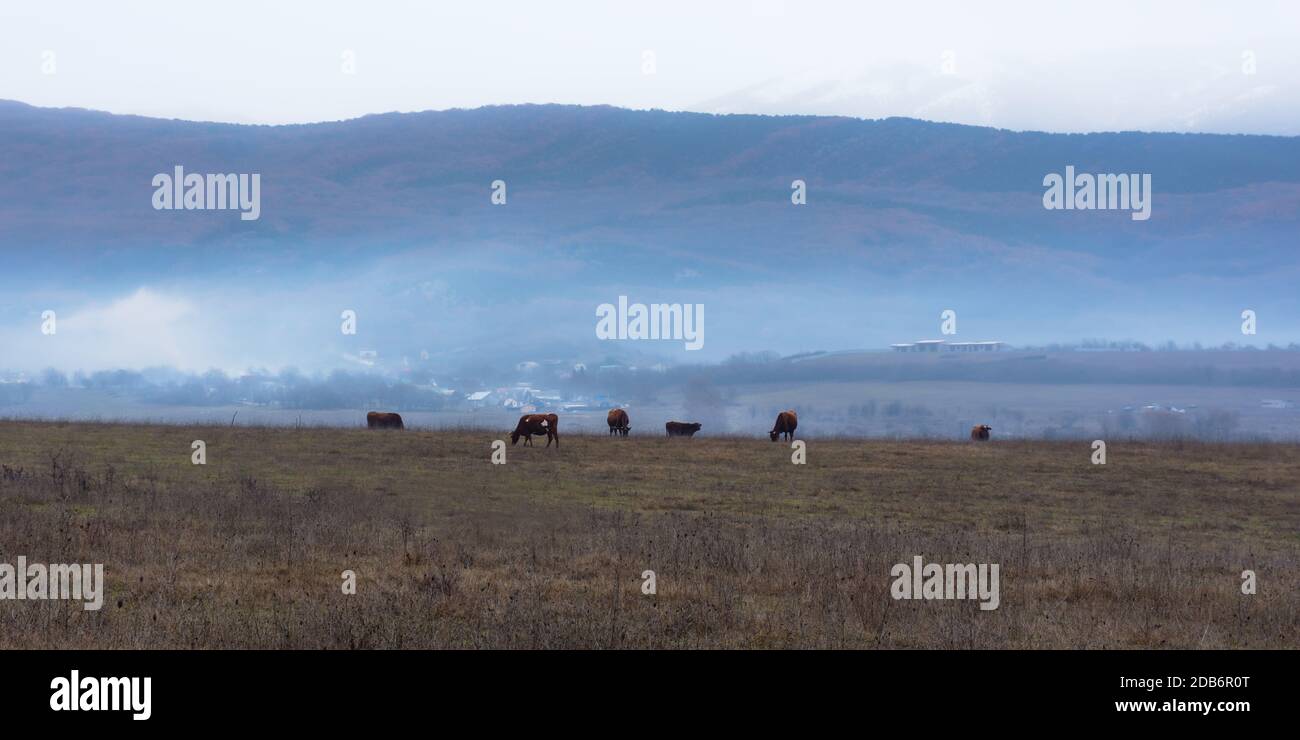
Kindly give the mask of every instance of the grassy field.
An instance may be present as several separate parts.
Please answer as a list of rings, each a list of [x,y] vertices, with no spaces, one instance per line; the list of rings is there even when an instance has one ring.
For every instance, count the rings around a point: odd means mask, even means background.
[[[109,594],[98,613],[67,602],[0,601],[0,647],[269,647],[312,648],[518,647],[528,648],[797,647],[892,648],[1300,647],[1300,445],[1114,442],[1105,465],[1092,465],[1088,443],[808,440],[807,465],[793,465],[789,445],[756,439],[564,436],[561,449],[509,447],[506,465],[491,464],[492,441],[506,435],[477,432],[376,432],[355,429],[158,426],[6,421],[0,432],[0,562],[104,562]],[[890,597],[891,567],[918,555],[930,563],[1000,563],[1000,607],[982,612],[975,601],[897,601]],[[206,442],[207,465],[191,464],[191,441]],[[1258,593],[1241,593],[1242,570],[1257,573]],[[642,594],[642,572],[655,571],[657,593]],[[356,594],[341,592],[344,570],[357,573]]]

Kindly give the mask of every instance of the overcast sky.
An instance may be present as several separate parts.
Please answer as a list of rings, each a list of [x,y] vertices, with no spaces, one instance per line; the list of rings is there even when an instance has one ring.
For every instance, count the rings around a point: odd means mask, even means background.
[[[209,3],[84,1],[63,3],[5,2],[0,14],[0,97],[43,106],[73,106],[144,115],[233,122],[282,123],[345,119],[370,113],[549,102],[716,112],[838,114],[865,117],[903,116],[1009,128],[1057,131],[1140,130],[1300,135],[1300,2],[1042,2],[817,2],[808,0],[553,2],[406,2],[225,0]]]

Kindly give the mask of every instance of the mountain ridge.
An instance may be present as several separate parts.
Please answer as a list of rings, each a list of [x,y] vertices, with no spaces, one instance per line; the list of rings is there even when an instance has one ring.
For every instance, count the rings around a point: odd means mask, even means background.
[[[709,302],[710,344],[731,351],[879,346],[934,333],[937,312],[952,306],[978,318],[970,333],[1015,342],[1067,341],[1102,335],[1220,344],[1230,338],[1244,306],[1260,311],[1278,344],[1300,339],[1294,249],[1300,210],[1300,137],[1176,133],[1042,134],[904,119],[706,114],[558,105],[529,105],[374,115],[340,122],[275,126],[192,122],[0,103],[0,242],[8,247],[0,277],[0,319],[40,312],[28,297],[78,286],[78,301],[111,302],[147,286],[169,296],[212,292],[210,307],[243,290],[249,304],[288,293],[333,318],[337,294],[394,318],[385,347],[401,344],[403,330],[434,331],[445,318],[420,316],[428,301],[460,310],[466,331],[436,330],[459,345],[538,346],[590,336],[593,307],[626,294],[645,302]],[[1086,173],[1151,173],[1154,192],[1150,221],[1132,221],[1126,211],[1044,209],[1044,178],[1069,166]],[[181,164],[190,173],[259,173],[261,218],[246,222],[234,211],[154,210],[152,178]],[[522,314],[535,321],[501,325],[496,318],[520,303],[520,287],[537,284]],[[790,200],[796,179],[807,184],[806,206]],[[507,183],[507,204],[491,203],[496,180]],[[860,317],[863,329],[847,327],[846,317]]]
[[[1052,131],[1041,129],[1018,129],[926,119],[909,116],[888,116],[877,118],[860,117],[841,114],[818,114],[724,113],[656,108],[631,108],[608,104],[595,105],[558,103],[500,103],[469,107],[434,108],[405,111],[394,110],[372,112],[350,118],[288,123],[271,123],[216,121],[115,112],[78,106],[41,106],[14,99],[0,98],[0,109],[7,107],[37,111],[64,112],[94,114],[117,118],[247,128],[285,129],[358,122],[376,118],[416,116],[439,114],[468,113],[506,109],[571,109],[694,116],[719,119],[740,118],[783,120],[836,120],[871,123],[900,122],[1013,134],[1037,134],[1050,136],[1079,137],[1134,134],[1229,138],[1238,137],[1269,139],[1300,139],[1300,135],[1262,134],[1239,132],[1226,133],[1135,129],[1111,129],[1081,132]]]

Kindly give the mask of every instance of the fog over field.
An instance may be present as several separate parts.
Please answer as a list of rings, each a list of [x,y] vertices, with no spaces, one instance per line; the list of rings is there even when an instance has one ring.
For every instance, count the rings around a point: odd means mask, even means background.
[[[998,438],[1123,438],[1229,440],[1300,440],[1300,352],[1294,350],[1140,351],[1065,351],[1057,349],[927,357],[885,352],[816,353],[784,358],[772,354],[740,355],[718,364],[636,366],[573,360],[438,368],[418,361],[399,368],[310,374],[295,371],[189,374],[161,368],[65,374],[52,368],[29,379],[0,383],[0,416],[16,418],[285,426],[358,426],[369,409],[399,410],[410,427],[509,430],[522,412],[559,412],[565,432],[606,432],[606,410],[621,406],[629,411],[636,435],[661,435],[666,420],[700,421],[703,435],[761,436],[781,409],[799,410],[801,436],[962,438],[975,423],[991,424]]]
[[[1108,438],[1293,439],[1300,437],[1300,311],[1294,241],[1300,191],[1300,138],[1151,133],[1045,134],[897,119],[706,114],[550,105],[390,114],[295,126],[245,126],[156,119],[0,103],[0,236],[8,246],[0,279],[0,417],[359,426],[368,410],[400,411],[415,426],[502,429],[531,411],[559,413],[565,431],[602,431],[607,408],[627,407],[636,435],[660,434],[668,420],[699,421],[704,435],[763,435],[779,410],[797,409],[804,436],[961,438],[975,424],[991,424],[995,438]],[[1048,210],[1053,176],[1079,173],[1147,173],[1142,210]],[[256,181],[257,208],[187,209],[184,184],[200,173],[230,173],[242,199]],[[637,333],[635,307],[667,311],[663,336]],[[937,339],[964,351],[894,352],[890,346]]]
[[[0,100],[0,160],[15,177],[0,178],[0,237],[25,249],[6,251],[0,286],[0,416],[285,425],[357,425],[369,409],[400,411],[419,426],[501,428],[529,410],[561,413],[567,430],[601,431],[605,409],[627,406],[638,434],[656,433],[667,420],[700,421],[705,435],[759,435],[781,409],[800,409],[806,436],[960,437],[975,423],[991,424],[997,437],[1123,436],[1222,439],[1296,439],[1300,380],[1300,330],[1294,238],[1300,180],[1300,141],[1293,137],[1131,133],[1064,136],[894,119],[696,114],[548,105],[381,115],[301,126],[249,127],[45,109]],[[1133,172],[1131,210],[1051,210],[1067,191],[1043,186],[1075,173]],[[226,210],[196,208],[219,195],[229,195]]]
[[[1211,347],[1232,343],[1285,347],[1300,340],[1294,236],[1300,193],[1300,138],[1130,132],[1072,135],[1011,131],[906,119],[728,115],[536,104],[375,116],[294,126],[244,126],[146,118],[0,102],[0,239],[8,246],[0,276],[0,368],[36,373],[175,367],[186,372],[300,369],[309,373],[432,362],[438,368],[553,360],[632,365],[720,363],[739,353],[874,350],[926,338],[1042,346],[1100,338]],[[1150,173],[1149,219],[1123,209],[1048,210],[1044,179],[1067,173]],[[701,341],[597,337],[597,308],[628,303],[694,307]],[[187,179],[216,173],[259,176],[257,219],[251,210],[185,208],[185,195],[163,200]],[[1241,334],[1246,310],[1256,316],[1254,335]],[[955,316],[952,335],[939,333],[947,310]],[[57,334],[44,333],[47,315],[57,318]]]

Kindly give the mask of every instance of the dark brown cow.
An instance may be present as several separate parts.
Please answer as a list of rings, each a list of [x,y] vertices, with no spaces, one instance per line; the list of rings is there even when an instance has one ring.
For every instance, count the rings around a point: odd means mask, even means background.
[[[795,411],[791,410],[779,412],[774,427],[769,433],[770,439],[776,442],[782,436],[789,440],[793,440],[795,430],[797,426],[797,416]]]
[[[670,421],[665,424],[667,436],[672,437],[682,436],[687,437],[691,437],[702,428],[701,423],[687,423]]]
[[[512,447],[522,435],[525,439],[525,446],[531,446],[531,435],[547,436],[547,448],[554,441],[558,450],[558,416],[554,414],[529,414],[521,417],[515,429],[511,434]]]
[[[400,415],[396,413],[382,412],[369,412],[366,417],[368,429],[404,429],[403,421]]]
[[[972,427],[970,435],[971,440],[978,441],[986,441],[990,439],[990,432],[993,427],[986,425],[977,425]]]
[[[628,436],[630,428],[629,416],[624,409],[613,409],[608,412],[607,421],[610,435],[615,435]]]

